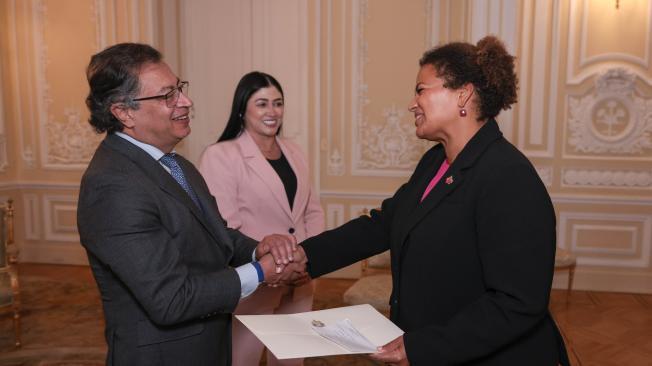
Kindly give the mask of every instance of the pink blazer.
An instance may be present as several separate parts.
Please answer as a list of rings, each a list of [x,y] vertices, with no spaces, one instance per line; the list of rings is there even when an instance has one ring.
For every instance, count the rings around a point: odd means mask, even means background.
[[[236,229],[256,240],[260,240],[266,235],[275,233],[286,234],[293,233],[298,242],[320,233],[324,230],[324,215],[318,197],[311,187],[306,159],[298,146],[291,141],[276,137],[277,141],[297,177],[297,190],[292,210],[290,208],[283,184],[278,175],[262,154],[250,135],[245,130],[238,138],[208,146],[200,158],[199,169],[207,183],[211,193],[215,196],[221,216],[227,221],[227,226]]]

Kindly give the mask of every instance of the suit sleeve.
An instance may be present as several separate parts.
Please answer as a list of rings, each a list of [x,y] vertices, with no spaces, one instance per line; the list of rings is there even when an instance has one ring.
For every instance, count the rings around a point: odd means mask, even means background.
[[[555,220],[553,208],[545,188],[530,165],[521,163],[484,172],[489,178],[483,186],[477,200],[475,218],[477,226],[477,242],[486,290],[482,296],[460,311],[444,326],[428,326],[406,333],[404,338],[408,359],[414,363],[431,363],[438,359],[441,364],[462,364],[488,355],[504,346],[516,342],[546,317],[554,264],[555,242]]]
[[[162,224],[162,216],[169,215],[172,220],[174,212],[162,211],[158,201],[145,182],[134,181],[133,177],[112,172],[112,174],[93,175],[85,177],[81,187],[78,218],[81,241],[91,255],[96,258],[114,275],[126,286],[153,322],[159,325],[172,325],[189,320],[203,317],[213,313],[232,313],[240,297],[240,282],[236,270],[226,267],[198,274],[190,270],[178,248],[184,245],[183,240],[193,240],[184,232],[174,235]]]
[[[436,150],[432,148],[420,161],[410,179],[397,190],[392,197],[386,199],[382,202],[380,210],[371,210],[370,215],[354,219],[337,228],[329,230],[306,240],[301,243],[308,258],[308,271],[311,277],[315,278],[390,249],[390,245],[392,234],[391,229],[395,219],[394,215],[396,206],[403,195],[428,166]]]
[[[403,185],[394,196],[383,201],[380,210],[371,210],[370,216],[362,216],[352,220],[339,227],[322,233],[306,240],[301,243],[308,258],[308,271],[311,277],[315,278],[352,264],[361,260],[383,252],[389,249],[391,233],[390,229],[394,214],[394,207],[396,203],[396,198],[407,185]]]

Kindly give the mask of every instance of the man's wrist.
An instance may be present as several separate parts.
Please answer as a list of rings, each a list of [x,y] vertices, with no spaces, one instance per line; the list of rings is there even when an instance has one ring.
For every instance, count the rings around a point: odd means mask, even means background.
[[[264,272],[263,272],[261,264],[257,261],[253,261],[252,264],[256,270],[258,278],[259,283],[265,282],[264,281]]]

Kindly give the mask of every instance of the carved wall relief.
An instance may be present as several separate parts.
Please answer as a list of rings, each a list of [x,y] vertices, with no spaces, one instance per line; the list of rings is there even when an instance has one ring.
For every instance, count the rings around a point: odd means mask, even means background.
[[[562,182],[563,186],[583,187],[634,188],[652,188],[652,170],[645,171],[633,170],[617,170],[577,169],[564,169],[563,173]]]
[[[67,119],[61,122],[53,121],[47,122],[48,149],[47,162],[49,164],[82,165],[82,167],[89,162],[97,146],[103,135],[99,135],[94,132],[86,121],[81,119],[81,112],[74,108],[67,108],[63,111]]]
[[[612,157],[643,158],[648,159],[652,158],[652,99],[644,98],[637,93],[635,86],[635,75],[622,68],[615,68],[607,71],[597,78],[592,92],[583,96],[570,96],[568,106],[569,119],[568,128],[567,154],[573,156],[587,156],[608,154]]]
[[[413,168],[427,149],[431,146],[430,142],[416,138],[413,125],[400,122],[405,113],[393,106],[383,111],[384,122],[373,124],[363,121],[359,126],[358,132],[360,137],[356,153],[355,166],[360,170],[368,169],[372,170],[407,171]]]

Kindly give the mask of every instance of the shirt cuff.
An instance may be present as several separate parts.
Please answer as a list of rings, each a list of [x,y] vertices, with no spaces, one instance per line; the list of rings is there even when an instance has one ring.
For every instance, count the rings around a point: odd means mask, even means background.
[[[259,284],[258,278],[258,274],[253,264],[248,263],[246,264],[235,268],[235,269],[240,279],[241,287],[241,299],[246,297],[252,294],[257,288]]]

